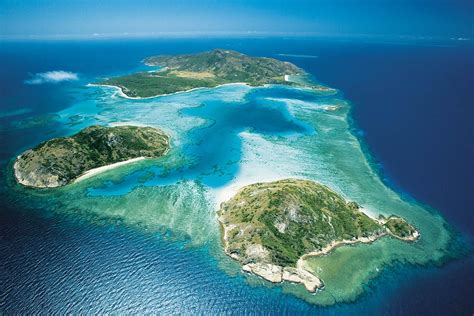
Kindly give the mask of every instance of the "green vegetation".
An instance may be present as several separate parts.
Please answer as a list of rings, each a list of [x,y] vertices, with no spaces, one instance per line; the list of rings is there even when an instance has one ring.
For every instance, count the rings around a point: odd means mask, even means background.
[[[139,157],[159,157],[165,154],[169,148],[169,138],[161,130],[149,127],[123,126],[113,127],[91,126],[70,137],[56,138],[42,143],[36,147],[25,152],[16,159],[15,166],[15,175],[18,181],[24,185],[38,187],[55,187],[68,184],[88,170]]]
[[[352,202],[347,203],[341,196],[322,185],[311,181],[295,179],[287,179],[274,182],[253,184],[243,188],[229,201],[221,205],[220,214],[220,220],[223,225],[225,234],[224,240],[227,253],[244,264],[251,263],[269,263],[280,266],[295,266],[296,262],[304,255],[313,252],[318,252],[339,242],[344,243],[352,243],[362,239],[366,242],[371,241],[386,234],[387,230],[382,223],[369,217],[361,211],[356,203]],[[390,231],[394,225],[398,234],[412,234],[402,229],[410,226],[403,220],[393,217],[387,222]],[[402,222],[406,224],[400,226]]]
[[[194,88],[205,87],[214,87],[225,82],[218,80],[204,80],[192,78],[187,78],[179,77],[171,73],[171,71],[165,71],[161,72],[142,72],[121,77],[112,78],[99,83],[101,84],[110,85],[119,87],[126,96],[133,97],[150,97],[158,95],[174,93],[180,91],[186,91]]]
[[[98,84],[117,86],[122,89],[123,93],[130,97],[148,97],[188,90],[200,87],[214,87],[221,84],[243,82],[253,86],[275,83],[286,83],[284,76],[304,74],[303,70],[290,63],[269,58],[257,57],[252,57],[230,50],[217,49],[211,51],[190,55],[164,56],[155,56],[145,59],[146,65],[164,67],[163,71],[149,72],[142,72],[130,75],[104,80]]]
[[[400,239],[405,239],[409,240],[416,239],[418,235],[418,233],[414,227],[409,224],[404,220],[400,218],[394,217],[390,217],[389,219],[385,221],[384,225],[392,235]]]

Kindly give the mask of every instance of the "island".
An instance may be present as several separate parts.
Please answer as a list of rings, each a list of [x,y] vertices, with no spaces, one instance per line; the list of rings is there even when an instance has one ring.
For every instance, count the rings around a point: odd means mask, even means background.
[[[70,137],[55,138],[44,142],[32,149],[26,151],[17,157],[14,164],[14,174],[17,181],[22,185],[39,188],[49,188],[63,186],[83,177],[89,176],[99,171],[133,161],[146,158],[157,158],[166,154],[169,149],[169,138],[163,131],[151,127],[123,126],[109,127],[96,125],[85,128],[78,133]]]
[[[145,65],[162,67],[156,71],[142,72],[108,79],[98,82],[97,85],[113,86],[119,88],[126,97],[135,98],[142,98],[151,97],[196,89],[205,87],[210,88],[229,83],[243,83],[253,86],[259,86],[267,84],[294,84],[286,79],[291,75],[305,75],[304,71],[291,63],[264,57],[251,57],[235,51],[222,49],[213,49],[215,50],[194,54],[167,56],[155,56],[144,59]]]
[[[417,230],[403,219],[393,216],[374,219],[365,214],[356,202],[346,202],[342,197],[325,186],[312,181],[299,179],[285,179],[273,182],[252,184],[242,188],[228,201],[221,204],[218,214],[222,229],[222,237],[226,254],[241,263],[243,270],[259,276],[271,282],[278,283],[284,281],[303,284],[307,290],[313,292],[323,287],[323,281],[305,266],[305,259],[309,256],[318,256],[327,254],[336,247],[347,244],[369,243],[387,235],[406,241],[415,241],[419,236]]]

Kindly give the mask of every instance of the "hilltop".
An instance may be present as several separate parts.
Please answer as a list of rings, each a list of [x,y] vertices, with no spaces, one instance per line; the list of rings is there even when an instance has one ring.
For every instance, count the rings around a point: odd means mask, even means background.
[[[68,184],[90,170],[143,157],[155,158],[164,155],[169,149],[169,137],[159,129],[148,127],[124,126],[111,127],[97,126],[91,126],[70,137],[55,138],[42,143],[36,147],[26,151],[17,157],[14,166],[15,176],[18,182],[26,186],[39,187],[56,187]]]
[[[368,243],[388,234],[406,241],[418,239],[418,232],[403,219],[396,217],[374,219],[363,213],[355,202],[346,202],[341,196],[322,185],[308,180],[287,179],[274,182],[252,184],[243,188],[230,200],[222,204],[219,213],[219,220],[223,227],[223,237],[226,254],[243,264],[243,270],[259,275],[272,282],[280,282],[284,280],[304,284],[310,292],[322,287],[322,281],[304,266],[304,258],[308,256],[325,255],[337,246],[356,243]]]
[[[127,97],[149,97],[194,89],[204,87],[215,87],[219,85],[230,83],[245,83],[252,86],[258,86],[266,84],[286,84],[285,75],[304,75],[304,71],[293,64],[271,58],[261,57],[252,57],[232,50],[216,49],[215,50],[194,54],[167,56],[169,55],[147,57],[144,61],[148,66],[159,66],[163,68],[158,71],[148,72],[141,72],[125,76],[112,78],[99,82],[100,85],[108,85],[120,88]]]

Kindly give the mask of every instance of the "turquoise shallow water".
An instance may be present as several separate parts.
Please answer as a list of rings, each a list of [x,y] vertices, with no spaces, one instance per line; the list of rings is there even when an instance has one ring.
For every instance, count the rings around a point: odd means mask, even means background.
[[[115,89],[94,87],[79,91],[78,102],[60,112],[58,120],[64,122],[77,115],[81,115],[83,123],[67,127],[70,134],[93,122],[103,124],[134,124],[160,127],[171,135],[173,148],[166,158],[141,162],[106,172],[97,176],[63,188],[31,193],[33,204],[48,198],[49,207],[60,213],[74,213],[94,221],[117,220],[130,227],[159,232],[168,231],[188,240],[195,247],[212,247],[214,257],[232,274],[240,273],[238,267],[222,254],[215,212],[220,202],[228,198],[241,186],[250,183],[290,177],[303,177],[324,183],[351,200],[357,201],[373,216],[394,214],[405,217],[419,229],[423,237],[418,243],[410,244],[389,238],[385,238],[372,244],[338,248],[328,257],[309,259],[309,266],[325,280],[326,288],[317,295],[311,295],[299,286],[284,284],[283,289],[310,302],[324,305],[353,300],[363,292],[363,285],[394,260],[422,264],[443,259],[451,238],[441,217],[432,213],[416,203],[405,201],[383,184],[367,162],[358,142],[350,132],[347,117],[350,106],[341,96],[331,92],[320,93],[281,86],[254,88],[241,85],[227,85],[213,89],[204,89],[187,93],[136,101],[117,97]],[[82,103],[80,94],[84,92],[88,93]],[[88,89],[94,90],[92,97]]]
[[[299,312],[346,313],[375,312],[384,306],[374,302],[395,292],[405,282],[402,275],[415,274],[409,264],[423,265],[443,262],[453,254],[453,234],[441,216],[427,207],[401,196],[385,185],[367,159],[358,141],[351,132],[348,117],[351,106],[341,93],[318,93],[278,86],[256,88],[234,85],[145,100],[128,100],[119,97],[113,88],[85,87],[88,80],[61,88],[69,104],[52,112],[58,115],[54,120],[26,131],[10,128],[3,135],[36,132],[36,136],[14,147],[17,153],[42,139],[71,134],[90,124],[134,124],[160,127],[170,134],[173,148],[166,158],[134,163],[67,187],[53,190],[29,190],[14,184],[9,170],[1,193],[5,203],[2,250],[9,255],[19,246],[26,248],[17,255],[11,255],[2,267],[4,288],[0,305],[7,311],[92,311],[145,312],[159,309],[165,312]],[[339,248],[330,256],[308,262],[326,282],[326,289],[314,296],[295,285],[274,286],[255,277],[242,274],[238,265],[222,253],[215,212],[219,203],[244,184],[284,177],[302,177],[322,182],[351,200],[355,200],[371,214],[398,214],[411,222],[422,232],[422,239],[413,245],[387,238],[370,245]],[[328,310],[316,306],[342,304]],[[65,296],[70,304],[64,304],[59,295]],[[358,305],[345,304],[357,299]],[[335,111],[328,110],[328,106],[337,106]]]

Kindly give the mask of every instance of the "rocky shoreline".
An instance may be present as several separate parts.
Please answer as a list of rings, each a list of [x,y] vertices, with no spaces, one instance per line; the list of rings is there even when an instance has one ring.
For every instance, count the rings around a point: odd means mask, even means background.
[[[419,232],[417,231],[411,236],[407,238],[401,238],[390,233],[387,228],[387,231],[374,236],[358,238],[359,239],[335,241],[323,249],[305,254],[299,259],[295,267],[284,267],[268,263],[247,263],[242,266],[242,271],[259,276],[268,281],[274,283],[280,283],[284,281],[299,284],[303,284],[309,292],[313,292],[324,287],[324,282],[305,267],[305,260],[309,257],[328,255],[334,249],[341,246],[359,243],[371,243],[382,237],[389,235],[407,241],[416,241],[420,236]],[[226,254],[234,260],[241,261],[240,257],[234,253],[230,252],[227,246],[227,239],[226,235],[230,229],[225,226],[220,220],[224,233],[223,239],[224,243],[224,250]]]
[[[364,244],[371,243],[383,237],[390,236],[405,241],[416,241],[420,236],[419,232],[404,220],[396,216],[373,218],[360,211],[360,207],[355,202],[346,202],[333,191],[326,187],[306,180],[292,179],[286,179],[273,182],[253,184],[243,188],[233,197],[228,201],[221,204],[218,220],[222,228],[222,240],[224,247],[224,252],[242,265],[242,271],[253,274],[273,283],[289,282],[303,285],[310,292],[314,292],[324,287],[324,282],[306,264],[306,260],[310,257],[327,255],[337,247],[360,243]],[[287,251],[281,253],[281,244],[288,249],[295,249],[293,245],[295,238],[285,239],[285,233],[295,234],[288,231],[292,221],[297,224],[292,229],[298,229],[304,220],[306,224],[310,222],[309,213],[302,213],[301,207],[298,200],[286,200],[277,204],[278,199],[285,199],[286,194],[292,199],[300,194],[300,202],[304,200],[311,201],[309,194],[319,194],[320,205],[311,211],[326,219],[326,224],[333,229],[332,225],[341,224],[335,222],[337,218],[330,219],[329,207],[335,212],[338,208],[347,208],[341,212],[347,212],[348,220],[350,216],[358,216],[355,222],[365,221],[365,225],[372,225],[372,228],[360,231],[350,239],[342,238],[348,234],[341,234],[333,240],[328,239],[325,244],[315,244],[304,249],[307,251],[299,251],[297,256],[290,260]],[[301,238],[307,238],[311,235],[316,236],[326,229],[315,222],[311,225],[306,227]],[[267,239],[269,234],[280,236],[278,241],[273,244],[269,244]],[[339,204],[331,205],[324,203],[331,203],[337,200]],[[339,211],[333,216],[342,216]],[[270,218],[270,222],[264,222],[266,218]],[[326,210],[320,211],[319,206]],[[277,205],[282,205],[280,210]],[[295,191],[295,187],[301,192]]]
[[[314,292],[324,286],[323,281],[305,269],[302,265],[295,268],[293,267],[283,267],[269,263],[257,263],[247,263],[242,266],[242,271],[259,276],[268,281],[274,283],[280,283],[284,281],[287,281],[292,283],[303,284],[308,291]],[[229,251],[228,246],[228,232],[235,227],[231,225],[226,227],[219,217],[219,221],[223,230],[223,234],[222,239],[224,243],[224,252],[231,258],[240,262],[243,260],[238,255]]]
[[[167,154],[170,146],[169,136],[159,129],[149,127],[127,126],[106,127],[97,125],[88,127],[69,137],[55,138],[44,142],[32,149],[27,150],[16,158],[13,167],[14,175],[18,183],[28,187],[45,188],[59,187],[94,175],[100,172],[121,166],[125,164],[148,158],[158,158]]]

